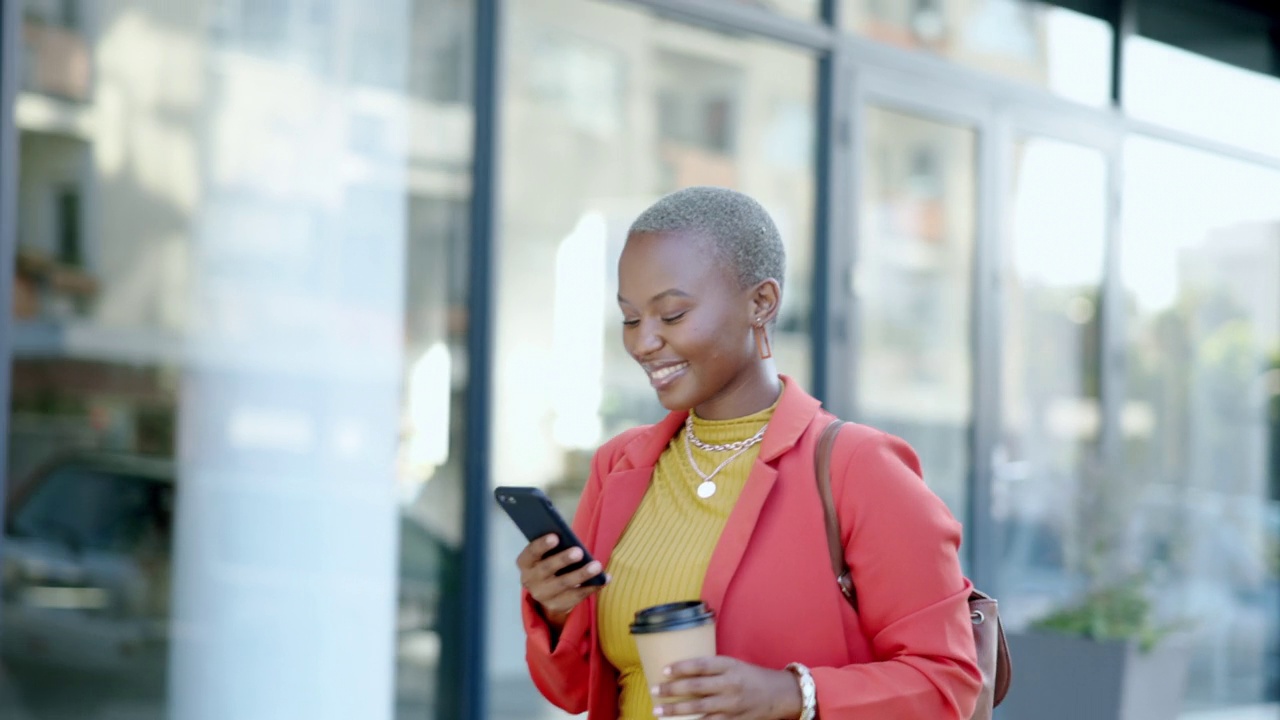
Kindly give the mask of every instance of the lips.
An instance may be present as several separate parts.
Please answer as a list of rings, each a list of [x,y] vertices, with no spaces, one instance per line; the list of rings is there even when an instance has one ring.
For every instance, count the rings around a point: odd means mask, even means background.
[[[651,384],[654,388],[660,390],[670,385],[683,375],[690,365],[686,362],[679,362],[656,364],[645,364],[644,368],[649,376]]]

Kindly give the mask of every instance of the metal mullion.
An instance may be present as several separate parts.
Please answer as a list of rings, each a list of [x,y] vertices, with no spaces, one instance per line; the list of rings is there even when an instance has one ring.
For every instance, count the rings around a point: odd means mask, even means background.
[[[931,82],[944,86],[950,93],[982,97],[1008,104],[1024,104],[1046,108],[1062,116],[1075,118],[1082,122],[1115,122],[1119,116],[1113,108],[1089,106],[1051,93],[1043,88],[962,65],[943,57],[923,52],[907,50],[860,37],[852,36],[846,39],[859,66],[897,74],[907,83]]]
[[[858,96],[859,112],[871,107],[906,113],[949,126],[966,128],[974,133],[977,202],[971,275],[970,341],[971,373],[971,414],[967,435],[971,458],[966,479],[968,572],[985,589],[994,590],[999,551],[991,515],[991,452],[999,435],[999,349],[1000,327],[998,285],[1004,184],[1007,173],[1006,121],[997,111],[997,105],[987,94],[959,91],[934,78],[924,78],[898,71],[878,69],[861,72]]]
[[[849,343],[847,275],[850,231],[848,225],[851,213],[847,212],[854,152],[851,116],[852,73],[839,36],[841,0],[820,0],[819,17],[836,38],[833,48],[821,59],[819,104],[820,120],[815,150],[819,172],[818,228],[813,266],[813,388],[815,394],[832,412],[847,418],[849,374],[840,372],[851,367],[852,354]]]
[[[1015,109],[1019,113],[1036,113],[1057,118],[1060,123],[1097,127],[1113,134],[1126,133],[1142,134],[1172,143],[1273,169],[1280,170],[1280,156],[1252,150],[1156,123],[1127,116],[1118,107],[1094,108],[1052,95],[1047,91],[957,65],[945,59],[886,46],[861,38],[851,37],[844,39],[859,66],[867,69],[874,92],[900,103],[921,107],[936,107],[949,118],[969,116],[956,107],[946,108],[956,97],[965,105],[972,105],[977,98]]]
[[[842,27],[843,9],[843,4],[842,0],[820,0],[820,18],[828,26],[838,30]]]
[[[836,409],[834,398],[843,396],[833,394],[833,368],[839,367],[840,345],[846,334],[836,332],[838,325],[833,319],[844,316],[840,308],[838,263],[832,261],[845,236],[841,219],[844,168],[845,144],[848,140],[846,82],[841,71],[841,57],[838,43],[820,59],[818,78],[818,130],[814,148],[817,177],[817,196],[815,242],[811,272],[812,278],[811,348],[812,356],[811,388],[814,396],[823,401],[829,409]],[[820,0],[819,17],[829,28],[838,28],[839,0]]]
[[[819,51],[831,51],[837,43],[838,34],[835,29],[818,22],[796,19],[763,9],[721,0],[611,0],[631,5],[644,6],[663,16],[715,30],[745,33]]]
[[[970,475],[967,485],[967,517],[970,575],[974,582],[988,592],[998,593],[998,566],[1001,550],[992,511],[993,453],[1000,437],[1002,384],[1002,336],[1001,259],[1005,243],[1003,219],[1008,196],[1011,133],[1006,115],[992,112],[981,119],[978,129],[976,175],[978,205],[972,275],[971,331],[973,367]]]
[[[1122,128],[1128,133],[1142,135],[1174,144],[1275,170],[1280,171],[1280,157],[1240,147],[1148,121],[1126,118]]]
[[[11,364],[13,352],[13,322],[12,301],[17,237],[17,202],[19,149],[15,110],[19,83],[21,6],[21,2],[0,2],[0,319],[0,436],[0,467],[6,467],[9,441]],[[0,487],[0,518],[5,516],[5,493]],[[3,535],[0,533],[0,556],[4,556]]]
[[[487,659],[490,485],[490,466],[494,335],[494,269],[499,206],[499,150],[502,59],[505,51],[501,29],[504,0],[475,0],[474,146],[470,224],[471,236],[469,278],[468,374],[464,478],[463,606],[462,611],[463,632],[461,665],[462,693],[462,719],[488,720],[488,672]]]
[[[1102,123],[1081,123],[1066,119],[1041,108],[1033,107],[1015,106],[1004,110],[1014,131],[1023,134],[1032,134],[1092,148],[1108,154],[1119,148],[1123,135],[1122,124],[1118,122]]]
[[[832,150],[838,140],[835,129],[839,126],[839,116],[836,110],[836,77],[834,56],[829,54],[819,61],[817,97],[817,131],[813,148],[816,176],[816,197],[813,257],[811,269],[812,289],[810,329],[811,371],[811,393],[820,400],[828,401],[829,356],[832,346],[829,319],[834,305],[831,301],[830,254],[835,235],[837,199],[834,195],[833,178],[836,162]]]
[[[850,329],[851,294],[848,280],[851,266],[854,213],[849,210],[857,202],[851,202],[856,159],[853,122],[854,71],[846,54],[838,49],[823,58],[821,67],[822,91],[819,141],[815,149],[819,171],[819,226],[813,264],[814,282],[814,393],[835,413],[849,418],[852,378],[849,371],[854,365]]]
[[[1110,20],[1113,27],[1113,40],[1111,86],[1111,101],[1114,107],[1123,108],[1124,62],[1127,41],[1137,33],[1137,15],[1136,0],[1112,0],[1114,13]]]
[[[971,128],[977,127],[991,110],[991,106],[987,99],[979,95],[955,92],[941,83],[917,80],[903,82],[892,73],[870,72],[864,74],[865,80],[862,92],[863,100],[870,105],[927,118],[940,123]]]

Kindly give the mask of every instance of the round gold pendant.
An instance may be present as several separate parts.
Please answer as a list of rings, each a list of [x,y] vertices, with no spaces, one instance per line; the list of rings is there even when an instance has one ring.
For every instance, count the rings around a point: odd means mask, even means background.
[[[698,496],[702,499],[708,499],[714,495],[717,489],[716,484],[711,481],[705,481],[699,485],[696,491]]]

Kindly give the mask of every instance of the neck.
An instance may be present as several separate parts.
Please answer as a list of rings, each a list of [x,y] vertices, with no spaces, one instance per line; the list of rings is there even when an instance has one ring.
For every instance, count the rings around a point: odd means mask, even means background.
[[[777,400],[782,390],[782,383],[777,374],[775,367],[771,361],[762,361],[746,371],[713,397],[695,407],[694,411],[698,417],[710,420],[724,420],[747,416],[761,411],[773,405]]]

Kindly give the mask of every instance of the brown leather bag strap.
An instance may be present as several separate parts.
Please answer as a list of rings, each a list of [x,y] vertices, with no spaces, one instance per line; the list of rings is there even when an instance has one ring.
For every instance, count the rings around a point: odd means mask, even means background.
[[[979,665],[984,677],[984,694],[971,720],[991,719],[993,707],[999,705],[1004,698],[1011,683],[1012,664],[996,600],[975,589],[968,600],[979,657]],[[822,501],[832,571],[842,592],[854,610],[859,608],[850,569],[845,561],[838,518],[833,497],[830,468],[832,449],[843,421],[835,419],[825,428],[815,448],[815,474],[819,495]]]
[[[845,561],[843,545],[840,536],[839,520],[835,507],[831,485],[830,465],[833,445],[844,422],[836,418],[825,428],[815,448],[815,475],[819,493],[823,506],[829,553],[833,574],[842,593],[856,610],[857,601],[849,567]]]

